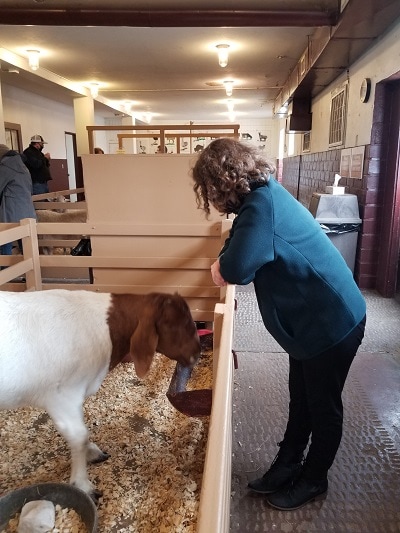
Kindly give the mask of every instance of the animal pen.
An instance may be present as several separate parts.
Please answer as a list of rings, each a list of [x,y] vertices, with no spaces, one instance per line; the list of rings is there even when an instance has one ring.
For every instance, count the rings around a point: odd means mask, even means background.
[[[119,154],[99,157],[94,155],[82,155],[85,202],[37,202],[36,209],[52,207],[64,211],[87,210],[86,222],[37,222],[32,219],[22,220],[20,224],[0,224],[0,244],[21,239],[23,244],[23,255],[0,256],[1,265],[7,267],[0,271],[0,290],[17,291],[47,290],[57,288],[119,293],[178,292],[187,300],[194,320],[206,324],[212,323],[213,335],[212,360],[212,409],[207,418],[203,470],[191,528],[174,530],[221,533],[229,531],[231,474],[232,404],[233,369],[232,342],[234,321],[235,291],[234,286],[222,288],[213,286],[210,269],[229,231],[232,222],[213,211],[208,219],[197,209],[189,173],[193,157],[189,155],[131,155]],[[42,254],[43,247],[68,249],[76,244],[83,235],[91,239],[92,256],[73,256],[67,253]],[[102,518],[100,514],[99,531],[113,531],[108,524],[106,529],[102,529]],[[104,492],[110,499],[112,487],[102,486]],[[60,191],[68,196],[82,191]],[[149,437],[146,446],[150,449],[153,441]],[[118,514],[118,502],[114,503],[114,511]],[[182,500],[189,493],[185,490],[181,495]],[[135,449],[134,434],[131,445]],[[132,531],[128,528],[117,531]]]

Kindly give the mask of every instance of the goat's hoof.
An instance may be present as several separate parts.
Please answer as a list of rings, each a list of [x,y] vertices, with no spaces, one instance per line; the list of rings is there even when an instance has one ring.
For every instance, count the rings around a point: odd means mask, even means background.
[[[100,463],[106,461],[110,456],[111,455],[106,452],[102,452],[99,455],[90,461],[93,464]]]
[[[99,503],[99,499],[102,497],[103,493],[101,490],[95,489],[91,491],[89,495],[96,505]]]

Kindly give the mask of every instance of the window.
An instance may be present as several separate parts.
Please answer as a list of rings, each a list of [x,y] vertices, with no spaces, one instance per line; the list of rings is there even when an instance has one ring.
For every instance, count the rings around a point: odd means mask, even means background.
[[[18,152],[22,152],[23,150],[22,142],[21,127],[19,124],[10,123],[5,121],[4,125],[5,129],[5,135],[6,145],[10,148]]]
[[[343,145],[345,140],[346,116],[347,114],[347,82],[331,93],[331,108],[329,132],[329,147],[334,147]]]
[[[310,152],[311,144],[311,132],[306,132],[303,134],[302,143],[302,152]]]

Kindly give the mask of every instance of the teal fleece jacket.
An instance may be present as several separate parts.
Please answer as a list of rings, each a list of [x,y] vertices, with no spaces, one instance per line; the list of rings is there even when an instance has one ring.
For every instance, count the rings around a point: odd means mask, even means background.
[[[268,183],[253,190],[247,195],[233,223],[229,236],[220,253],[220,271],[223,278],[231,284],[245,285],[253,281],[260,311],[265,327],[288,354],[297,359],[302,360],[313,357],[339,343],[356,327],[366,314],[365,301],[353,278],[353,274],[340,253],[308,210],[303,206],[282,186],[271,176]]]

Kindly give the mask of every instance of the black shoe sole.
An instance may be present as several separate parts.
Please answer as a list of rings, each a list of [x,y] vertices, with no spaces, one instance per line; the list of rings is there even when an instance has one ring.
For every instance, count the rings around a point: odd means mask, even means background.
[[[285,486],[282,486],[276,489],[272,490],[261,490],[254,488],[249,485],[248,484],[248,488],[252,491],[259,494],[272,494],[280,490],[285,488]]]
[[[281,490],[283,490],[289,487],[293,482],[293,480],[291,480],[278,487],[271,490],[264,490],[258,489],[251,487],[248,483],[248,488],[254,492],[260,494],[268,495],[269,494],[273,494]]]
[[[309,498],[307,501],[303,502],[299,505],[291,507],[286,507],[280,506],[270,502],[267,497],[267,503],[272,507],[279,510],[285,511],[289,511],[296,510],[300,508],[309,503],[316,501],[321,501],[326,499],[328,490],[327,492],[327,490],[322,493],[316,495]]]

